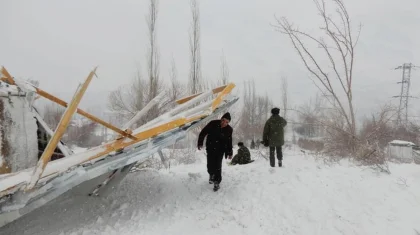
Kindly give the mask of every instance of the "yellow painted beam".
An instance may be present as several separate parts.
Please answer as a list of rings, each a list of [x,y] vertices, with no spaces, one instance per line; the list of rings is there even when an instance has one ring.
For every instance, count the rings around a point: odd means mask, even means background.
[[[183,125],[188,123],[188,120],[184,118],[180,118],[169,122],[139,133],[134,136],[138,139],[129,142],[122,139],[118,140],[116,140],[106,145],[105,146],[105,150],[91,157],[87,160],[85,161],[89,161],[100,157],[105,155],[109,153],[126,147],[135,144],[139,142],[155,136]]]
[[[76,112],[81,115],[87,118],[108,128],[118,133],[124,137],[127,137],[134,140],[135,139],[137,139],[129,133],[120,129],[109,123],[81,109],[77,108]],[[68,103],[53,95],[37,87],[33,86],[35,89],[38,95],[35,99],[38,99],[40,95],[41,96],[64,107],[68,107]],[[15,85],[14,79],[11,76],[7,70],[6,70],[3,66],[1,71],[6,77],[0,79],[3,81],[5,81],[11,84]]]
[[[219,106],[226,95],[230,93],[235,86],[233,83],[230,83],[222,90],[214,100],[212,104],[212,109],[213,111]]]
[[[1,71],[0,69],[1,73],[6,77],[2,77],[1,80],[8,83],[12,85],[16,85],[14,80],[8,71],[3,67],[2,67]]]
[[[96,67],[89,75],[80,89],[78,90],[70,104],[63,115],[53,136],[52,136],[35,168],[30,183],[27,187],[27,191],[33,188],[39,180],[47,164],[50,160],[53,153],[59,142],[66,130],[68,125],[70,124],[71,119],[77,108],[77,107],[81,100],[84,94],[88,87],[88,86],[96,72]]]
[[[110,153],[124,148],[133,145],[142,141],[179,127],[197,120],[207,117],[206,113],[199,115],[188,118],[180,118],[157,126],[136,134],[134,134],[135,140],[127,141],[127,139],[118,139],[110,142],[102,146],[96,147],[104,150],[90,157],[84,161],[77,164],[79,164],[96,159],[104,156]],[[218,90],[222,89],[220,94],[216,98],[213,102],[212,107],[217,107],[220,105],[222,98],[226,95],[234,88],[235,84],[230,84],[222,88],[213,89],[219,92]],[[47,176],[49,176],[58,172],[52,172]],[[215,102],[219,100],[219,102]]]
[[[89,161],[98,158],[112,152],[126,147],[137,143],[143,140],[147,139],[178,127],[186,124],[203,118],[207,116],[203,114],[199,115],[186,119],[187,118],[180,118],[158,126],[133,135],[138,139],[129,142],[121,139],[120,140],[116,140],[104,146],[106,150],[93,156],[86,161]],[[232,91],[235,86],[232,82],[226,86],[220,87],[212,90],[220,93],[215,99],[212,104],[212,110],[218,107],[225,96]]]
[[[180,99],[175,101],[176,103],[181,104],[186,102],[204,93],[199,93],[197,94],[196,94],[186,97]],[[216,94],[222,91],[223,91],[223,88],[224,90],[226,86],[222,86],[220,87],[215,88],[212,90],[214,95],[215,94]]]
[[[77,108],[76,112],[81,115],[108,128],[116,132],[125,137],[127,137],[131,139],[136,139],[133,135],[116,127],[111,124],[106,122],[101,119],[94,116],[85,111],[78,108]],[[64,107],[68,106],[67,102],[66,102],[55,96],[51,94],[36,87],[35,87],[37,94]]]

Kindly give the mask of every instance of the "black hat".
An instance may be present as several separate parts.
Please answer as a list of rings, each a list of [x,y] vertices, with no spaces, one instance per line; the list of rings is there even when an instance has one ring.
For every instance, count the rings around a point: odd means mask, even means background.
[[[243,142],[240,142],[239,141],[238,146],[244,146]]]
[[[228,112],[224,114],[221,119],[225,118],[226,119],[230,121],[231,121],[231,116],[229,112]]]
[[[280,109],[278,108],[273,108],[271,111],[272,114],[277,115],[280,113]]]

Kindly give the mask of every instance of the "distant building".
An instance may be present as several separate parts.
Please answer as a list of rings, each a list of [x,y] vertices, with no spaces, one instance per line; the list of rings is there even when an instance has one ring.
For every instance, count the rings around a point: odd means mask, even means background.
[[[414,158],[414,154],[413,149],[414,147],[414,152],[415,150],[420,148],[411,142],[399,140],[394,140],[388,143],[388,157],[393,160],[398,160],[396,161],[408,163],[413,162]]]

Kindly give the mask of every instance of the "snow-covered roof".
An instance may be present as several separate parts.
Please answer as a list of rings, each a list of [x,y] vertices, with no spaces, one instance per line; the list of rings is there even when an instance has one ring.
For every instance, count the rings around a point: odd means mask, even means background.
[[[400,140],[394,140],[389,143],[389,144],[393,145],[408,146],[415,146],[415,144],[411,142]]]
[[[18,87],[17,86],[8,84],[4,82],[0,81],[0,96],[8,96],[9,94],[14,95],[18,95],[19,93]]]

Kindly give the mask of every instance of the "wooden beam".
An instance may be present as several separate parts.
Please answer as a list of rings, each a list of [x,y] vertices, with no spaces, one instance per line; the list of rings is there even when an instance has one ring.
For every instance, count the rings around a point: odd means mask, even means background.
[[[135,139],[137,139],[132,135],[116,127],[111,124],[106,122],[101,119],[94,116],[78,108],[77,108],[76,112],[81,115],[108,128],[124,136],[134,140]],[[41,88],[34,87],[39,95],[56,103],[64,107],[68,106],[67,102],[66,102],[55,96],[47,92],[40,89]]]
[[[145,115],[149,112],[149,110],[160,103],[161,99],[165,96],[165,92],[162,92],[155,97],[145,106],[134,115],[122,128],[124,130],[133,132],[131,130],[132,125],[139,120]]]
[[[214,111],[220,104],[226,95],[230,93],[235,86],[233,83],[230,83],[222,90],[214,100],[212,104],[212,110]]]
[[[127,132],[116,127],[111,124],[106,122],[101,119],[90,114],[89,113],[78,108],[76,112],[81,115],[108,128],[116,132],[125,137],[127,137],[134,140],[135,138],[134,136]],[[31,84],[34,87],[38,95],[50,100],[64,107],[68,107],[68,103],[53,95]],[[6,69],[3,66],[1,71],[6,77],[7,78],[2,78],[2,81],[6,81],[7,83],[7,79],[10,79],[11,83],[11,84],[16,85],[13,79]],[[38,100],[38,97],[34,98]]]
[[[176,103],[181,104],[186,102],[204,93],[199,93],[197,94],[196,94],[186,97],[180,99],[175,101]],[[226,86],[222,86],[220,87],[215,88],[212,90],[214,95],[215,94],[216,94],[222,91],[223,91],[223,88],[224,90]]]
[[[31,180],[26,189],[29,190],[33,188],[39,180],[43,173],[48,162],[49,162],[54,151],[67,128],[70,123],[71,119],[77,108],[77,107],[81,100],[84,94],[88,87],[88,86],[96,72],[96,67],[89,75],[86,80],[83,84],[80,89],[77,90],[69,106],[64,113],[53,136],[52,136],[34,170]]]
[[[199,114],[199,111],[196,115],[188,118],[184,118],[182,117],[172,121],[168,121],[168,122],[142,132],[135,134],[136,140],[131,141],[127,139],[123,140],[115,140],[100,146],[88,150],[83,154],[92,154],[86,159],[82,158],[73,162],[66,167],[73,167],[84,163],[104,156],[112,152],[135,144],[145,140],[152,137],[157,136],[162,133],[168,131],[178,128],[184,125],[200,119],[204,118],[208,116],[207,114]],[[0,192],[0,195],[4,195],[5,193],[12,192],[16,188],[21,186],[25,184],[25,182],[22,182],[8,188]],[[51,168],[47,175],[44,175],[42,178],[48,177],[58,173],[59,172]],[[224,94],[219,97],[223,97],[232,90],[228,88],[229,89],[224,89]],[[218,106],[222,102],[216,102],[214,105]],[[233,88],[234,84],[229,87]]]
[[[34,110],[35,117],[36,117],[39,124],[43,127],[47,134],[51,137],[54,135],[54,131],[50,129],[46,122],[43,120],[41,116],[38,112],[39,111]],[[60,142],[59,141],[57,145],[65,157],[67,157],[71,155],[67,148]]]
[[[112,142],[105,145],[106,150],[95,155],[91,157],[85,161],[89,161],[105,155],[109,153],[126,147],[137,143],[141,141],[158,135],[165,132],[181,126],[194,121],[199,120],[207,116],[208,115],[202,114],[198,115],[188,118],[179,118],[174,120],[141,132],[134,135],[137,139],[132,141],[116,140]],[[212,91],[216,90],[223,89],[222,90],[212,103],[212,110],[218,107],[225,96],[232,91],[235,86],[232,82],[226,86],[217,88]]]
[[[175,120],[174,120],[152,128],[144,131],[137,134],[135,134],[136,140],[130,141],[126,141],[122,139],[116,140],[103,146],[105,150],[91,157],[87,160],[84,162],[89,161],[95,159],[110,153],[134,144],[147,139],[153,137],[170,130],[174,129],[183,125],[187,123],[189,121],[188,120],[184,118],[180,118]]]
[[[12,77],[8,71],[3,67],[2,68],[0,71],[5,77],[2,77],[1,80],[8,83],[12,85],[16,85],[13,78]]]

